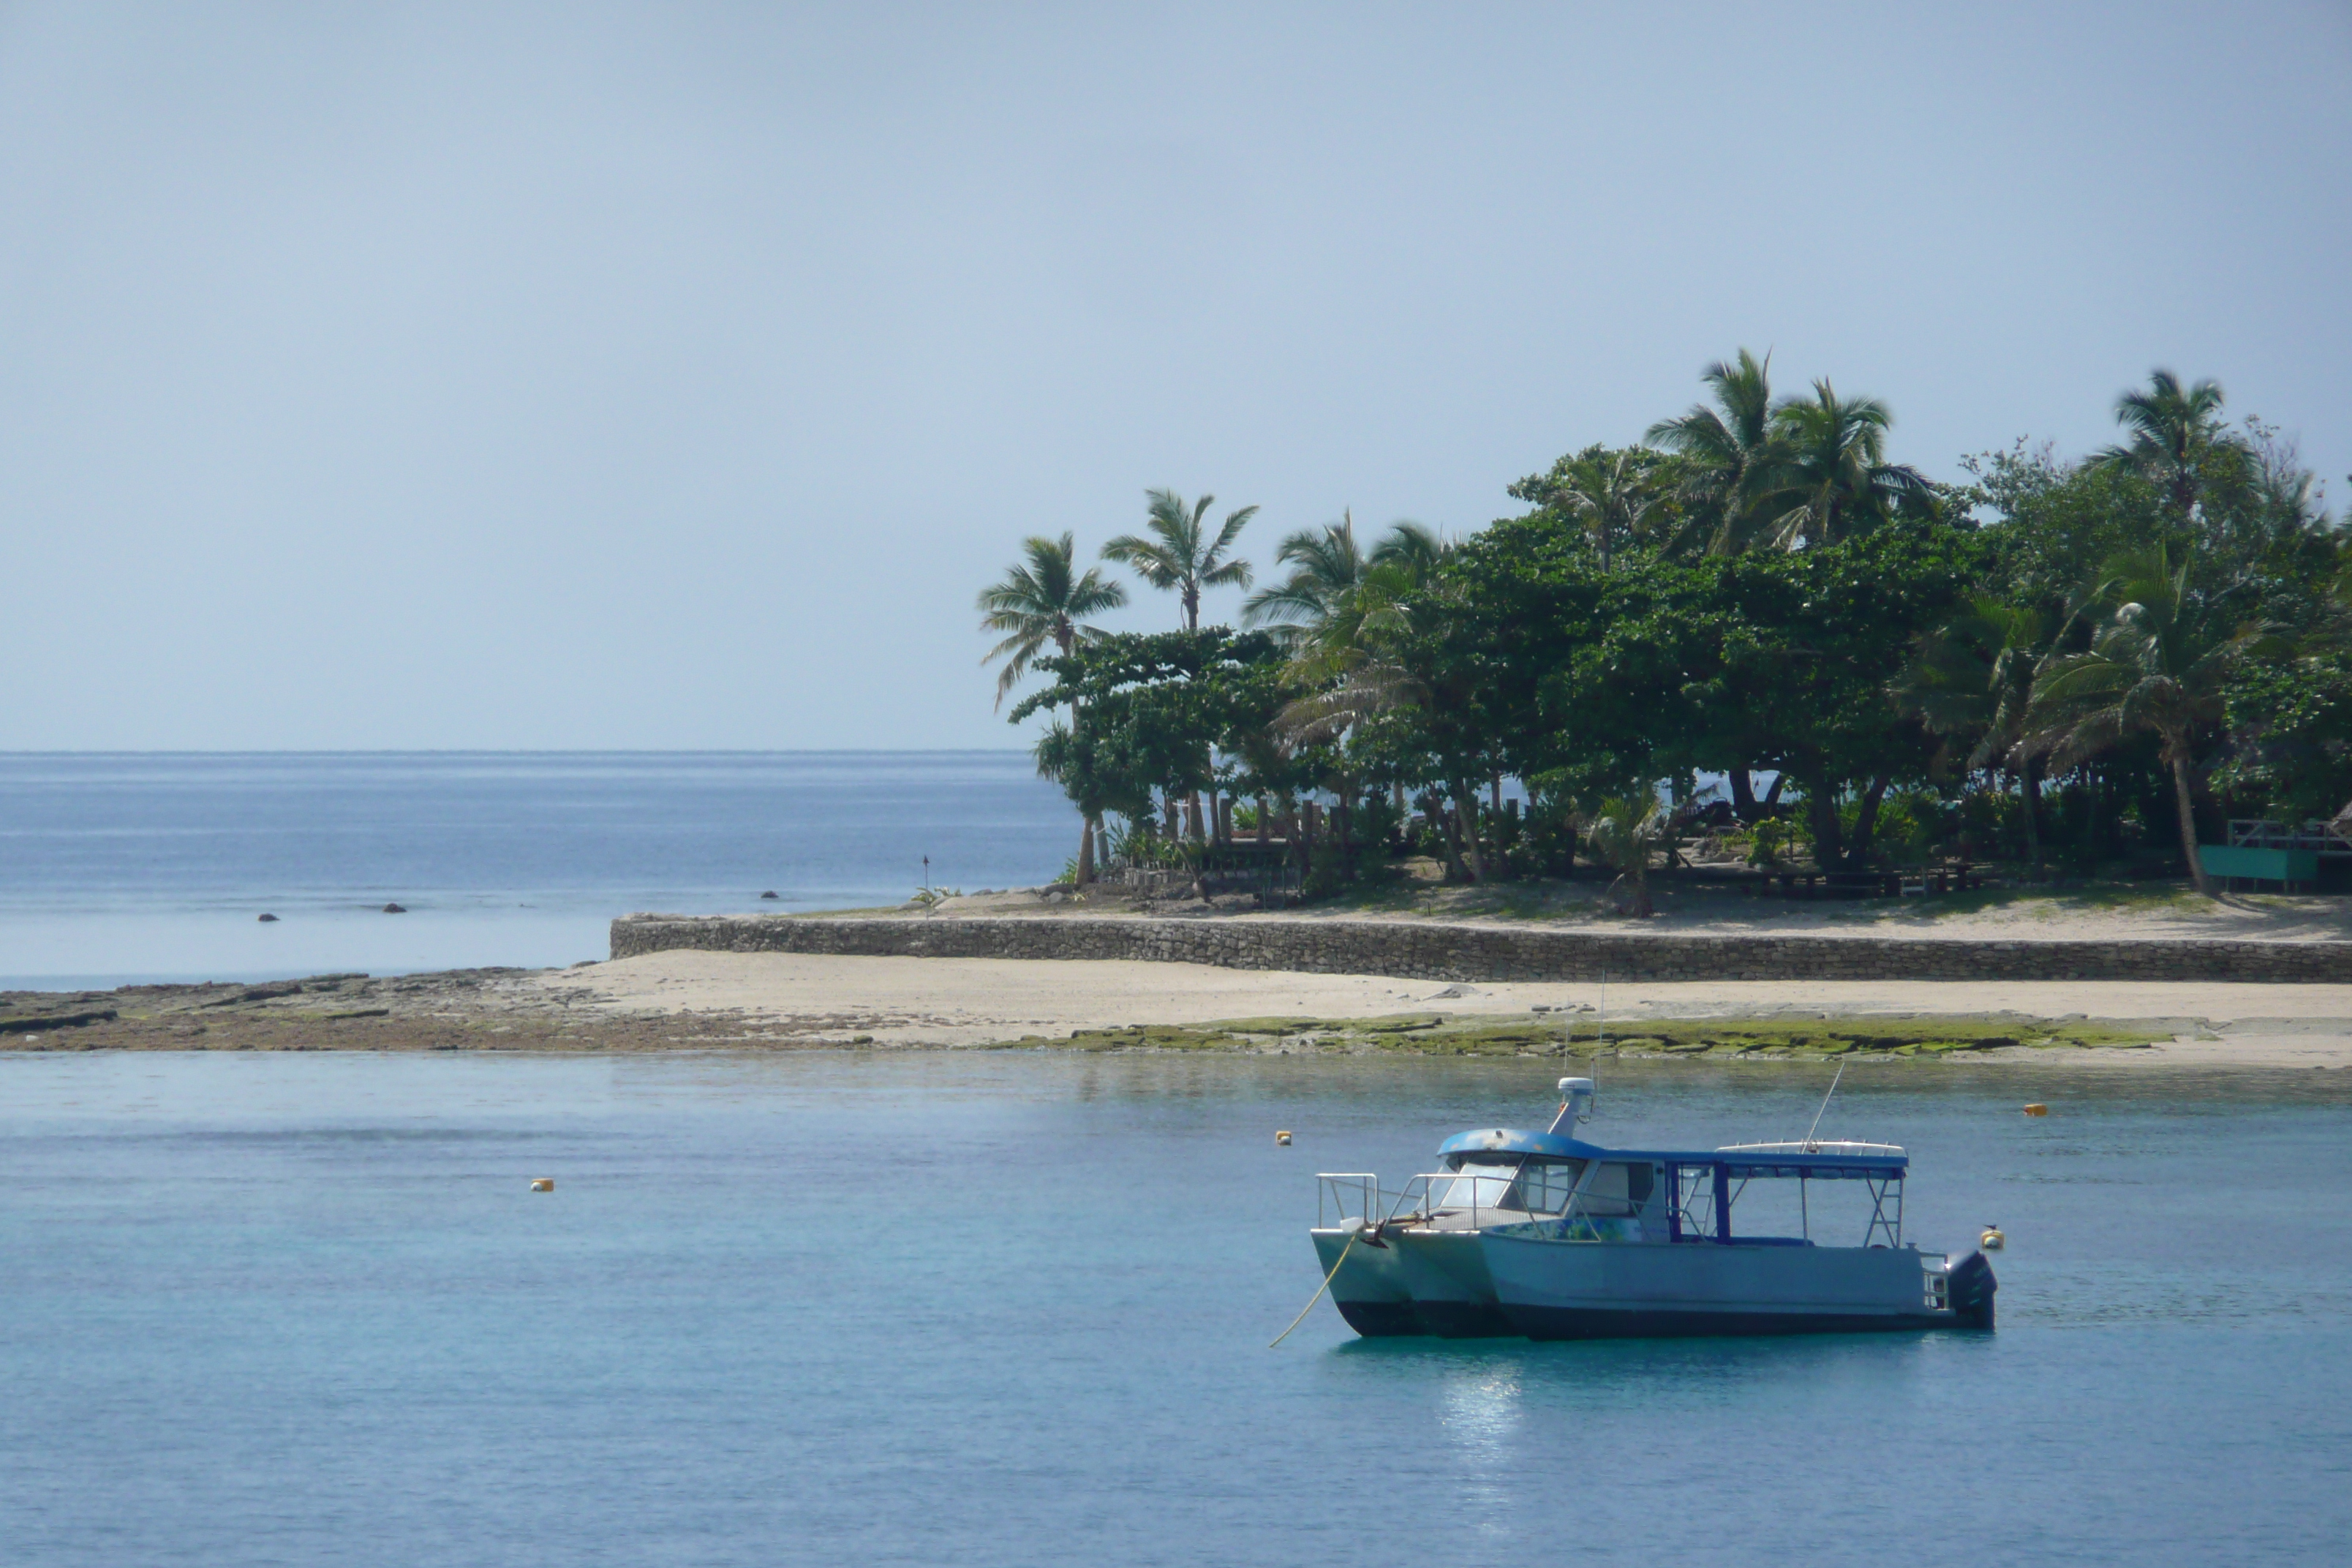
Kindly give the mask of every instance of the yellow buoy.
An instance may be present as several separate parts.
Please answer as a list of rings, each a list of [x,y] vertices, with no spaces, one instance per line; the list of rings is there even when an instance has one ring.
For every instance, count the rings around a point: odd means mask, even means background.
[[[555,1183],[551,1178],[539,1178],[531,1181],[530,1190],[535,1193],[551,1193],[554,1190]]]
[[[2023,1114],[2032,1117],[2044,1117],[2048,1115],[2048,1106],[2040,1102],[2027,1103],[2023,1108]]]
[[[1277,1145],[1287,1146],[1293,1142],[1293,1135],[1291,1131],[1286,1130],[1278,1130],[1276,1134],[1276,1141]]]
[[[1982,1232],[1979,1240],[1980,1248],[1985,1251],[2000,1250],[2005,1245],[2005,1236],[1997,1226],[1990,1226]]]

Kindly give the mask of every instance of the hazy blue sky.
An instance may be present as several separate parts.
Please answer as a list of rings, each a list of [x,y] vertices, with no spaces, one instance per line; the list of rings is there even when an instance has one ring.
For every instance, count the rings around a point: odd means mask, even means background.
[[[2112,398],[2158,363],[2223,382],[2231,403],[2294,434],[2340,506],[2352,449],[2352,22],[2344,5],[1812,6],[512,7],[0,5],[0,519],[5,536],[5,748],[1003,745],[971,603],[1027,532],[1074,529],[1086,549],[1139,523],[1147,485],[1263,504],[1250,554],[1341,511],[1469,530],[1512,510],[1505,486],[1591,440],[1623,441],[1696,398],[1704,363],[1753,345],[1790,391],[1818,374],[1893,405],[1895,456],[1950,477],[1961,454],[2030,436],[2078,454],[2110,438]],[[1129,624],[1170,624],[1173,603],[1143,592]]]

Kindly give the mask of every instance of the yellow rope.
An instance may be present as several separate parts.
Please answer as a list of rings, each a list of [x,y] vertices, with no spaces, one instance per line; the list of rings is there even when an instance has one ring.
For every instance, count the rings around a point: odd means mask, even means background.
[[[1269,1349],[1277,1347],[1301,1322],[1328,1289],[1351,1249],[1355,1240],[1364,1233],[1360,1228],[1350,1234],[1338,1258],[1315,1294],[1290,1324],[1269,1345]]]

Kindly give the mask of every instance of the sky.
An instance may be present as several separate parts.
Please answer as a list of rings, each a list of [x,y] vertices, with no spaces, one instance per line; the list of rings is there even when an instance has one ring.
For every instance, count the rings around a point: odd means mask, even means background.
[[[1952,479],[1963,455],[2027,438],[2077,456],[2113,439],[2113,400],[2158,365],[2203,378],[2298,442],[2338,511],[2352,485],[2352,6],[2336,4],[1755,6],[0,5],[0,749],[925,748],[1022,744],[996,710],[972,600],[1033,534],[1074,531],[1084,552],[1140,525],[1149,486],[1262,507],[1243,550],[1265,568],[1283,534],[1351,515],[1367,530],[1408,517],[1458,534],[1514,511],[1507,486],[1591,441],[1624,442],[1700,397],[1703,367],[1750,346],[1789,392],[1819,375],[1892,405],[1894,458]],[[1139,586],[1118,626],[1172,626],[1174,600]]]

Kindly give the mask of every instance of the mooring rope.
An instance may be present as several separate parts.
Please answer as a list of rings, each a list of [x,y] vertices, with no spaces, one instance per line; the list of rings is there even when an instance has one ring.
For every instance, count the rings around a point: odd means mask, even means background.
[[[1276,1348],[1301,1323],[1328,1289],[1358,1238],[1364,1233],[1364,1227],[1360,1226],[1356,1231],[1351,1232],[1339,1257],[1317,1291],[1295,1319],[1269,1345],[1269,1349]]]

